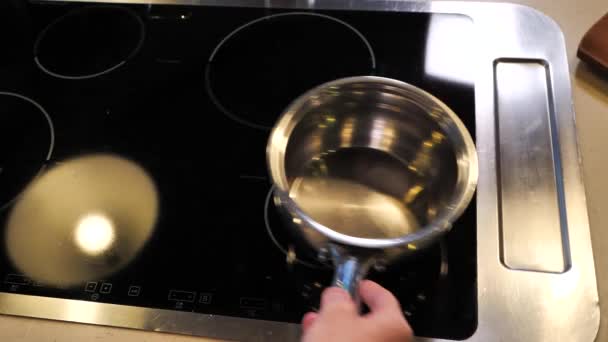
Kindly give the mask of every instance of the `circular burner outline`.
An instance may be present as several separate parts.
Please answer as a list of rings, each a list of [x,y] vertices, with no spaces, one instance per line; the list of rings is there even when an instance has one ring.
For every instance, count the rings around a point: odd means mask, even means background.
[[[272,186],[268,192],[265,199],[264,210],[264,221],[267,233],[272,241],[275,245],[281,252],[287,256],[289,252],[281,245],[274,235],[271,228],[269,216],[270,204],[275,187],[276,186]],[[324,267],[323,264],[316,265],[300,259],[296,255],[295,260],[296,262],[301,264],[310,268],[319,269],[329,269],[329,266]]]
[[[51,158],[55,143],[55,139],[54,126],[51,118],[47,111],[39,104],[35,101],[23,95],[17,94],[18,93],[0,91],[0,96],[8,96],[17,98],[25,101],[33,105],[43,114],[47,121],[49,129],[50,137],[50,142],[48,151],[44,161],[48,162]],[[0,203],[0,210],[2,210],[9,206],[19,195],[18,193],[17,195],[4,204]],[[36,176],[45,168],[46,164],[43,164],[40,168]]]
[[[145,25],[141,17],[134,11],[126,7],[114,6],[90,6],[73,10],[62,16],[56,19],[43,29],[38,36],[35,42],[33,51],[35,64],[44,72],[49,75],[60,79],[69,80],[82,80],[94,78],[111,72],[119,68],[132,58],[141,50],[146,36],[145,29]],[[139,25],[140,36],[140,40],[130,53],[122,61],[107,69],[96,73],[78,76],[71,76],[59,74],[48,69],[41,63],[38,57],[38,52],[40,43],[52,27],[61,21],[72,16],[78,15],[85,12],[97,10],[98,9],[115,9],[123,11],[134,17]]]
[[[375,54],[371,45],[365,36],[358,30],[347,22],[325,14],[305,12],[289,12],[270,15],[255,19],[244,24],[235,29],[222,39],[214,49],[207,61],[207,65],[205,69],[205,86],[211,100],[223,114],[235,121],[255,129],[267,131],[271,130],[271,127],[258,124],[242,118],[229,111],[217,98],[211,86],[210,73],[210,67],[216,54],[225,43],[225,42],[244,29],[259,22],[280,17],[302,15],[307,16],[320,17],[340,24],[345,26],[352,31],[362,40],[370,55],[372,71],[375,71],[376,67],[376,59]]]

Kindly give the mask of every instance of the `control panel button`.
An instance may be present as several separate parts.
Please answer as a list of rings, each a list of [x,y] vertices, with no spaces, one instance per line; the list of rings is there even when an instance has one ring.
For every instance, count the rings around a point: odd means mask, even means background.
[[[283,303],[277,301],[273,301],[271,305],[271,308],[273,312],[278,313],[283,313],[285,310]]]
[[[196,297],[196,292],[187,291],[175,290],[170,290],[169,293],[168,300],[172,301],[187,302],[194,302]]]
[[[88,282],[85,286],[85,291],[88,292],[95,292],[97,288],[98,283],[96,282]]]
[[[240,307],[244,309],[258,309],[262,310],[266,308],[266,300],[262,298],[245,297],[241,297],[243,298],[240,298]]]
[[[211,304],[213,295],[210,293],[201,293],[200,296],[199,302],[203,304]]]
[[[103,283],[100,288],[99,292],[104,294],[108,294],[111,293],[112,288],[112,284],[110,283]]]
[[[135,297],[139,296],[141,292],[141,287],[139,286],[130,286],[128,290],[128,296]]]

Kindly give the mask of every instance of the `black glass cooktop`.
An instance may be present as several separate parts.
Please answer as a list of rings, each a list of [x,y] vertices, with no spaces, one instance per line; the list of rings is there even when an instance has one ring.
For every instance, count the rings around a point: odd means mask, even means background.
[[[91,154],[109,153],[130,159],[147,171],[157,186],[160,206],[154,233],[137,257],[116,273],[63,289],[41,283],[15,266],[8,254],[6,233],[0,235],[0,291],[32,295],[298,323],[305,312],[317,308],[319,294],[331,277],[331,269],[292,244],[272,203],[265,162],[265,145],[270,128],[288,102],[315,85],[345,76],[376,75],[402,80],[427,90],[445,102],[460,116],[474,137],[474,91],[466,67],[469,50],[466,33],[472,24],[466,17],[452,15],[343,11],[291,11],[275,9],[170,6],[32,4],[16,9],[4,23],[14,34],[0,37],[11,52],[0,59],[0,216],[4,232],[7,219],[28,182],[67,160]],[[476,250],[476,219],[474,202],[441,243],[369,275],[396,294],[417,336],[453,339],[470,337],[477,325]]]

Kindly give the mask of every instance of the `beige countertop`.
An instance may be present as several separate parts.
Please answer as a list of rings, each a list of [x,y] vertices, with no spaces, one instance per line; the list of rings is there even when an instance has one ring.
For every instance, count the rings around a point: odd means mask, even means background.
[[[601,307],[601,324],[597,341],[608,341],[608,231],[605,227],[608,223],[608,144],[604,138],[608,136],[608,81],[598,78],[576,59],[576,49],[581,38],[588,28],[604,14],[608,12],[608,2],[604,0],[517,0],[512,2],[519,3],[535,7],[556,20],[563,30],[566,40],[572,84],[580,151],[582,155],[584,178],[586,189]],[[206,339],[174,335],[104,327],[4,316],[0,316],[0,341],[20,342],[31,341],[98,341],[185,342],[202,341]]]

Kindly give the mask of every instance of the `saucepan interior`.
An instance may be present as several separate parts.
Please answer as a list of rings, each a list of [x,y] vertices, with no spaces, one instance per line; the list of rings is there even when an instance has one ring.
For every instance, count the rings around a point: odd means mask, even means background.
[[[273,128],[267,148],[269,170],[277,192],[296,218],[332,241],[358,247],[383,248],[407,244],[415,244],[434,239],[450,228],[452,223],[465,209],[472,197],[477,180],[477,158],[473,141],[466,128],[457,115],[438,99],[418,88],[402,82],[385,78],[367,76],[341,79],[321,85],[295,100]]]

